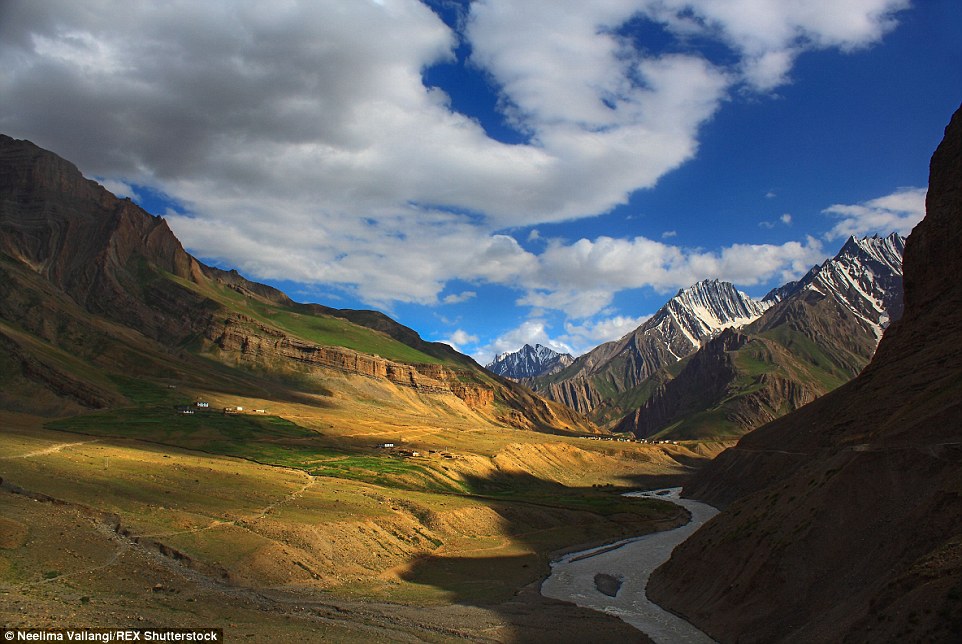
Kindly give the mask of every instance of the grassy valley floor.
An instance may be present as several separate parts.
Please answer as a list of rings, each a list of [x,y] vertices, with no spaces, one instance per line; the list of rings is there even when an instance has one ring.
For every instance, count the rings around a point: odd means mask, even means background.
[[[638,641],[638,632],[610,617],[540,597],[537,589],[554,552],[670,527],[686,520],[676,506],[652,500],[624,499],[618,492],[675,481],[703,456],[683,446],[622,443],[540,434],[477,424],[465,410],[463,427],[430,423],[430,400],[414,413],[398,413],[381,426],[364,416],[338,415],[335,408],[251,400],[210,400],[214,409],[244,403],[269,413],[233,415],[211,412],[178,416],[167,399],[185,395],[148,387],[138,406],[90,414],[45,424],[40,418],[13,414],[0,415],[0,612],[6,627],[163,626],[223,627],[231,640],[260,641],[301,638],[335,641],[582,641],[604,635],[605,641]],[[376,448],[376,444],[394,441],[395,448]],[[376,386],[360,379],[355,386]]]

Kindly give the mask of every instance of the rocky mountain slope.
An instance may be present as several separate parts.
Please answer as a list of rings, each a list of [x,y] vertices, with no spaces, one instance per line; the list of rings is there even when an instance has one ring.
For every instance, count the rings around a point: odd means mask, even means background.
[[[926,217],[909,236],[904,250],[904,316],[888,328],[870,364],[857,378],[818,400],[749,434],[701,471],[685,492],[725,510],[674,552],[670,561],[653,574],[648,592],[658,603],[685,616],[720,642],[905,641],[957,641],[962,628],[962,393],[962,195],[962,109],[955,114],[931,163]]]
[[[700,347],[701,343],[726,328],[742,326],[756,319],[771,305],[772,301],[756,301],[734,288],[732,284],[715,280],[706,280],[680,291],[639,328],[617,341],[606,343],[578,358],[571,366],[557,373],[528,381],[532,388],[545,396],[591,416],[597,422],[605,422],[619,417],[648,397],[651,387],[669,378],[671,368]]]
[[[515,352],[508,352],[500,354],[490,363],[484,366],[491,372],[504,377],[517,380],[521,379],[553,374],[569,366],[575,360],[569,353],[562,354],[536,343],[534,347],[526,343],[522,348]]]
[[[325,374],[332,370],[366,376],[429,395],[450,396],[489,421],[516,427],[592,431],[592,425],[565,407],[542,400],[515,383],[493,376],[447,345],[423,341],[417,333],[376,312],[333,309],[318,305],[296,303],[277,290],[201,263],[187,253],[162,218],[152,216],[128,200],[120,200],[95,182],[85,179],[73,164],[30,143],[0,135],[0,345],[4,350],[0,362],[0,407],[53,415],[123,403],[127,397],[118,382],[133,377],[194,377],[271,388],[288,397],[299,394],[292,381],[313,391],[325,390]]]
[[[836,256],[811,270],[806,276],[767,295],[766,301],[779,301],[757,320],[736,332],[728,331],[706,342],[685,364],[676,377],[654,389],[651,396],[616,425],[617,431],[629,431],[643,437],[692,438],[739,436],[808,403],[850,380],[864,368],[874,353],[884,326],[902,315],[902,257],[905,239],[894,233],[887,237],[850,238]]]
[[[896,232],[884,238],[877,236],[861,238],[851,236],[835,257],[814,268],[799,281],[789,283],[769,293],[765,299],[781,301],[796,295],[803,290],[812,290],[834,297],[848,306],[880,339],[885,328],[890,321],[900,319],[902,312],[902,267],[905,239]]]

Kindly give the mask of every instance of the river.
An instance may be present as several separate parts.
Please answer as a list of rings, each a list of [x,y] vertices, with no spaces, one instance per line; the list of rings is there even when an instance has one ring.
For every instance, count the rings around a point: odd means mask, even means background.
[[[714,507],[694,500],[680,498],[681,487],[669,489],[627,493],[626,496],[651,497],[673,502],[686,508],[691,514],[692,519],[688,524],[672,530],[654,533],[567,555],[552,564],[550,576],[543,582],[541,589],[543,595],[614,615],[643,632],[658,644],[691,643],[712,643],[712,639],[680,617],[664,610],[646,597],[645,589],[651,572],[670,558],[672,550],[718,512]]]

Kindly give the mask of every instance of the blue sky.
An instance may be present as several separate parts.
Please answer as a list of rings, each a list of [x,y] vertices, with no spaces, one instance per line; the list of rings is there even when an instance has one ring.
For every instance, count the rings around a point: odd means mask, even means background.
[[[9,0],[0,6],[0,131],[56,151],[119,195],[131,196],[153,214],[164,215],[190,252],[211,263],[281,287],[296,299],[339,307],[381,309],[431,340],[448,341],[484,363],[500,352],[537,342],[577,354],[632,330],[678,289],[704,278],[727,279],[757,297],[835,253],[849,234],[907,232],[921,215],[929,159],[962,95],[962,4],[954,0],[600,0],[588,3],[571,0],[318,0],[295,2],[130,3],[121,1]]]

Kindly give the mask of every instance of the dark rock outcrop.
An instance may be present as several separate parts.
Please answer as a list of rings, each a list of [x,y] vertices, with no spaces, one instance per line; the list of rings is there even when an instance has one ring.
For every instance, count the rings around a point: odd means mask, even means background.
[[[653,573],[648,592],[655,601],[681,614],[721,642],[906,641],[958,641],[962,626],[962,318],[962,123],[962,109],[953,118],[931,163],[926,216],[907,240],[904,259],[905,310],[902,319],[888,328],[871,363],[856,379],[812,403],[749,434],[700,472],[684,492],[725,509],[722,513],[676,550],[670,561]]]

